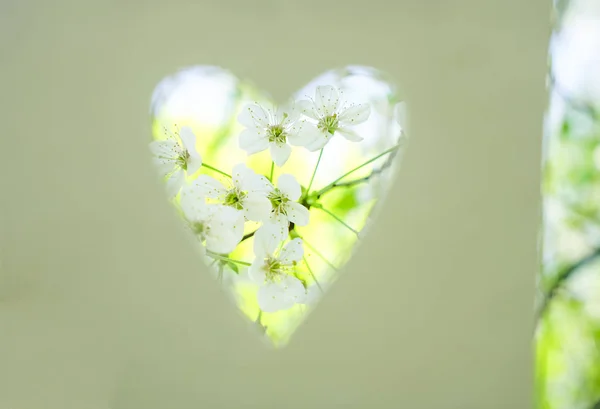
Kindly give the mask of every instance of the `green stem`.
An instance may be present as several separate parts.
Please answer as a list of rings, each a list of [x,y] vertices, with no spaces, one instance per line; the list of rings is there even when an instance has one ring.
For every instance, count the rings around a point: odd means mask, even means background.
[[[306,196],[309,193],[311,188],[319,166],[322,157],[323,151],[323,147],[320,151],[317,162],[315,167],[310,181],[307,189],[306,190]]]
[[[246,262],[237,260],[224,256],[218,254],[207,250],[207,255],[208,253],[211,257],[224,261],[234,262],[233,263],[247,266],[251,266],[251,263]]]
[[[324,208],[319,204],[320,205],[314,205],[312,206],[326,213],[339,222],[344,226],[351,231],[358,237],[359,237],[359,232],[350,226],[336,215],[330,211]]]
[[[309,265],[307,260],[305,256],[303,258],[307,268],[311,276],[315,283],[318,287],[321,292],[323,293],[323,290],[321,286],[315,276],[312,270]]]
[[[566,282],[574,275],[584,267],[597,260],[600,255],[600,247],[573,264],[564,268],[558,273],[556,278],[550,289],[547,292],[540,308],[537,314],[537,320],[541,319],[548,308],[550,303],[557,294],[559,290],[563,285]]]
[[[232,176],[220,170],[205,163],[202,163],[202,166],[207,168],[208,169],[212,170],[220,174],[229,178]]]
[[[274,170],[274,165],[275,167],[274,161],[272,161],[270,171],[269,181],[272,183],[273,182]]]
[[[356,167],[351,170],[329,184],[317,192],[317,197],[321,195],[335,186],[337,182],[338,182],[346,177],[351,174],[365,166],[375,161],[385,155],[392,152],[397,149],[398,149],[400,145],[395,145],[395,146],[383,152],[367,161]]]
[[[296,232],[296,236],[301,239],[306,246],[310,249],[325,262],[328,266],[337,271],[339,269],[335,266],[329,261],[317,250],[301,236],[297,233]]]

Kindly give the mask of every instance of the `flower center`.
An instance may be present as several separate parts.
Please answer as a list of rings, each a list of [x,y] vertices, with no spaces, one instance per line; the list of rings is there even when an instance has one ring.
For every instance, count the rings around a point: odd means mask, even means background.
[[[285,143],[286,141],[286,134],[284,129],[282,125],[272,125],[267,128],[269,142],[274,142],[280,144]]]
[[[226,193],[224,201],[224,205],[232,207],[239,210],[243,210],[243,202],[246,196],[247,196],[247,192],[240,191],[234,188],[230,190]]]
[[[279,275],[283,273],[283,266],[277,258],[272,258],[270,257],[265,260],[265,269],[266,277],[267,281],[274,281]]]
[[[336,113],[332,115],[326,116],[319,120],[317,127],[323,132],[329,133],[332,136],[339,126],[339,120]]]
[[[190,228],[195,235],[200,237],[202,240],[204,239],[207,232],[208,232],[208,228],[204,223],[200,222],[190,222],[189,225]]]
[[[186,171],[187,171],[187,167],[190,156],[189,152],[186,150],[182,150],[181,153],[180,151],[176,160],[176,164],[182,169]]]
[[[278,214],[279,213],[285,213],[285,205],[289,202],[289,198],[285,195],[277,188],[276,188],[267,196],[272,205],[273,211]]]

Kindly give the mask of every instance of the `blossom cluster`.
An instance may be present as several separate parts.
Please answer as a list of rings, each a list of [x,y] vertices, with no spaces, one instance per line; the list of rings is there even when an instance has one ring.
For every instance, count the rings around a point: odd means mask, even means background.
[[[183,127],[178,133],[160,141],[153,141],[150,145],[155,164],[166,181],[167,192],[171,198],[179,196],[179,206],[190,230],[201,242],[207,256],[219,260],[226,260],[246,266],[249,278],[259,285],[257,300],[261,311],[272,312],[288,309],[307,300],[307,285],[297,277],[296,270],[304,258],[303,241],[291,234],[296,226],[306,226],[309,222],[309,205],[306,199],[310,196],[311,185],[304,189],[293,175],[285,173],[279,175],[275,184],[272,171],[270,176],[259,174],[243,163],[237,164],[227,173],[203,162],[196,146],[196,137],[190,127]],[[244,128],[239,135],[239,147],[249,155],[269,150],[273,166],[282,167],[292,155],[292,146],[304,148],[311,152],[321,151],[334,136],[339,135],[352,143],[363,140],[353,127],[368,120],[371,105],[350,103],[344,100],[343,91],[331,86],[318,86],[314,98],[294,101],[282,107],[266,107],[254,102],[244,107],[237,119]],[[232,260],[228,257],[241,242],[249,239],[253,240],[254,261],[250,262]],[[206,174],[196,175],[203,166],[219,175],[219,179]],[[247,222],[258,223],[259,227],[251,233],[245,234]]]

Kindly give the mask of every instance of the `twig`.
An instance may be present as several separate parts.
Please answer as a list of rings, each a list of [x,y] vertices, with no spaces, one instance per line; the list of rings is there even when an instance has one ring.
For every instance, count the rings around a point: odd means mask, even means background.
[[[343,179],[356,171],[369,164],[375,161],[383,156],[396,150],[401,146],[399,144],[385,151],[365,162],[349,171],[338,178],[317,192],[315,196],[320,197],[322,194],[331,189],[336,185]]]
[[[380,174],[385,170],[390,167],[396,154],[396,152],[391,153],[386,161],[379,169],[375,169],[368,175],[364,177],[352,180],[345,182],[338,182],[331,185],[326,190],[322,190],[317,197],[318,200],[325,194],[338,187],[344,187],[348,188],[362,183],[366,183],[370,180],[376,176]]]
[[[600,256],[600,246],[587,256],[572,264],[566,267],[558,274],[556,279],[552,286],[547,293],[537,315],[537,320],[541,319],[548,308],[550,303],[564,283],[572,277],[578,270],[592,262],[598,257]]]

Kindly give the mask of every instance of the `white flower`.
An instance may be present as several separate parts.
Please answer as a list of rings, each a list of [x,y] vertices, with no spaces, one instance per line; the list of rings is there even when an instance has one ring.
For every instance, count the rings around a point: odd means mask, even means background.
[[[306,226],[309,221],[309,212],[306,207],[297,202],[301,195],[301,187],[293,175],[287,174],[281,174],[278,179],[278,184],[276,188],[272,188],[268,195],[268,199],[271,205],[271,211],[269,221],[278,225],[283,226],[287,229],[290,221],[299,226]]]
[[[242,212],[227,206],[206,204],[205,199],[195,185],[190,185],[183,188],[180,205],[190,229],[200,240],[205,242],[206,249],[212,252],[222,254],[227,254],[233,251],[243,238],[244,230],[244,217]]]
[[[287,243],[280,251],[275,251],[288,233],[283,231],[274,226],[269,228],[262,227],[254,236],[254,252],[256,257],[248,271],[250,278],[256,283],[260,285],[257,295],[258,303],[261,310],[265,312],[275,312],[288,309],[297,303],[304,303],[306,296],[306,291],[301,281],[293,275],[297,263],[302,259],[304,254],[301,239],[295,239]]]
[[[301,132],[305,120],[298,121],[300,116],[298,111],[292,107],[274,110],[264,108],[256,102],[245,106],[237,119],[246,129],[240,134],[239,143],[240,148],[246,151],[249,155],[263,151],[269,148],[273,162],[280,167],[286,163],[291,153],[290,145],[303,146],[313,141],[317,137],[317,133]]]
[[[242,211],[247,220],[258,221],[263,221],[269,217],[271,210],[271,204],[266,195],[272,190],[272,186],[264,176],[256,174],[254,171],[243,164],[238,164],[233,169],[232,178],[228,179],[228,186],[223,185],[221,182],[207,175],[200,175],[191,185],[195,187],[200,194],[214,200],[219,203],[237,210]]]
[[[406,133],[407,123],[407,112],[406,103],[404,102],[398,102],[394,107],[393,116],[396,122],[401,126],[401,130],[403,134]]]
[[[154,163],[158,168],[161,176],[167,176],[167,192],[171,197],[176,196],[183,185],[185,181],[185,176],[195,173],[202,166],[202,160],[200,155],[196,149],[196,137],[190,127],[183,127],[179,134],[180,141],[176,140],[171,134],[164,140],[150,142],[150,149],[154,156]]]
[[[363,123],[369,118],[371,109],[369,104],[355,104],[345,105],[341,98],[341,91],[332,86],[317,86],[315,100],[303,100],[298,102],[299,109],[303,114],[316,121],[315,124],[306,124],[303,128],[303,132],[311,134],[308,130],[311,126],[318,133],[318,137],[304,146],[311,151],[316,151],[324,147],[331,138],[336,134],[340,134],[348,140],[354,142],[358,142],[364,140],[351,127]],[[308,136],[304,140],[311,140]]]

